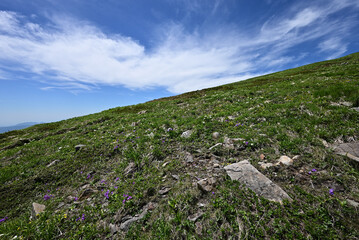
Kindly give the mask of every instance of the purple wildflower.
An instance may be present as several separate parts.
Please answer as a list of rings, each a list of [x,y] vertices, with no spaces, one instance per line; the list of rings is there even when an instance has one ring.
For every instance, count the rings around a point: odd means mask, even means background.
[[[3,222],[7,220],[8,218],[9,217],[4,217],[6,218],[0,219],[0,222]]]
[[[313,172],[314,172],[318,171],[315,169],[310,170]]]
[[[110,191],[108,189],[107,192],[103,195],[108,199],[109,199],[109,195]]]
[[[329,192],[330,195],[334,195],[334,189],[330,189]]]
[[[52,195],[48,195],[46,193],[44,197],[43,197],[45,201],[46,201],[52,198],[54,196]]]
[[[89,173],[87,176],[87,179],[90,179],[92,177]]]
[[[248,141],[246,141],[245,144],[248,145]]]
[[[81,218],[83,222],[85,219],[85,214],[84,215],[83,213]]]
[[[118,189],[118,187],[116,186],[113,188]]]
[[[77,201],[78,201],[78,197],[74,197],[74,200]]]
[[[309,171],[308,174],[311,175],[312,171]]]
[[[117,181],[119,180],[119,177],[118,177],[114,180]]]

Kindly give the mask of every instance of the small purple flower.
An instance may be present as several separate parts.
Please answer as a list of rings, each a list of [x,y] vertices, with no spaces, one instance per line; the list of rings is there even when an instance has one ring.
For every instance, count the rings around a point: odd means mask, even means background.
[[[119,180],[119,177],[118,177],[114,180],[117,181]]]
[[[0,219],[0,222],[3,222],[7,220],[8,218],[9,217],[4,217],[6,218]]]
[[[312,171],[309,171],[308,174],[311,175]]]
[[[213,196],[215,193],[216,192],[212,192]]]
[[[118,189],[118,187],[116,186],[113,188]]]
[[[132,183],[135,184],[135,182]]]
[[[50,192],[49,188],[47,191],[48,192]]]
[[[74,200],[77,201],[78,201],[78,197],[74,197]]]
[[[315,169],[310,170],[313,172],[314,172],[318,171]]]
[[[85,214],[82,214],[82,218],[81,218],[83,222],[85,219]]]
[[[43,197],[45,201],[46,201],[52,198],[54,196],[52,195],[48,195],[46,193],[44,197]]]
[[[87,176],[87,179],[90,179],[91,177],[91,175],[89,173]]]
[[[329,192],[330,195],[334,195],[334,189],[330,189]]]
[[[83,171],[81,171],[80,174],[83,174]]]
[[[246,141],[245,144],[248,145],[248,141]]]

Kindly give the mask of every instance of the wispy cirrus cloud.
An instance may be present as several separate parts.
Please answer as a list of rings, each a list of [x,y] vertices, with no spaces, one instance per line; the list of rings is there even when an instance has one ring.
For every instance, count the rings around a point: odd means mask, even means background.
[[[301,6],[285,15],[275,17],[262,24],[260,28],[245,32],[235,27],[226,28],[225,32],[219,30],[208,33],[189,32],[179,23],[173,23],[162,26],[158,43],[149,49],[134,39],[118,34],[107,34],[93,24],[64,16],[52,17],[47,24],[38,24],[17,13],[4,11],[0,12],[0,68],[5,73],[10,66],[15,66],[25,72],[33,74],[35,78],[47,84],[43,89],[57,88],[74,89],[90,89],[99,85],[119,85],[132,89],[163,87],[174,94],[234,82],[275,70],[297,58],[289,53],[291,49],[309,41],[318,41],[318,52],[329,54],[329,58],[341,55],[346,51],[345,35],[350,33],[356,23],[352,18],[344,18],[339,21],[330,19],[331,14],[339,12],[348,7],[359,8],[357,3],[342,1],[331,1],[321,6]]]

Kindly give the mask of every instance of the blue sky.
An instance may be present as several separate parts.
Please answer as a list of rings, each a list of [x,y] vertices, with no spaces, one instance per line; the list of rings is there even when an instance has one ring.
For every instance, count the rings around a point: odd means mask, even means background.
[[[310,63],[339,57],[359,51],[359,0],[304,0],[300,1],[280,0],[160,0],[31,0],[0,0],[0,126],[10,125],[28,121],[43,122],[55,121],[96,112],[115,107],[139,103],[154,99],[238,81],[253,77]]]

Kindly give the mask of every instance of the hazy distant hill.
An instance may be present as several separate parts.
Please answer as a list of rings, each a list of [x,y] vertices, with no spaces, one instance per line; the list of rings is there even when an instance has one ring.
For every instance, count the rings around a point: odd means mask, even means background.
[[[26,128],[34,125],[38,124],[40,123],[34,122],[24,122],[26,123],[21,123],[16,125],[3,127],[0,127],[0,133],[2,133],[14,130],[18,130]]]

